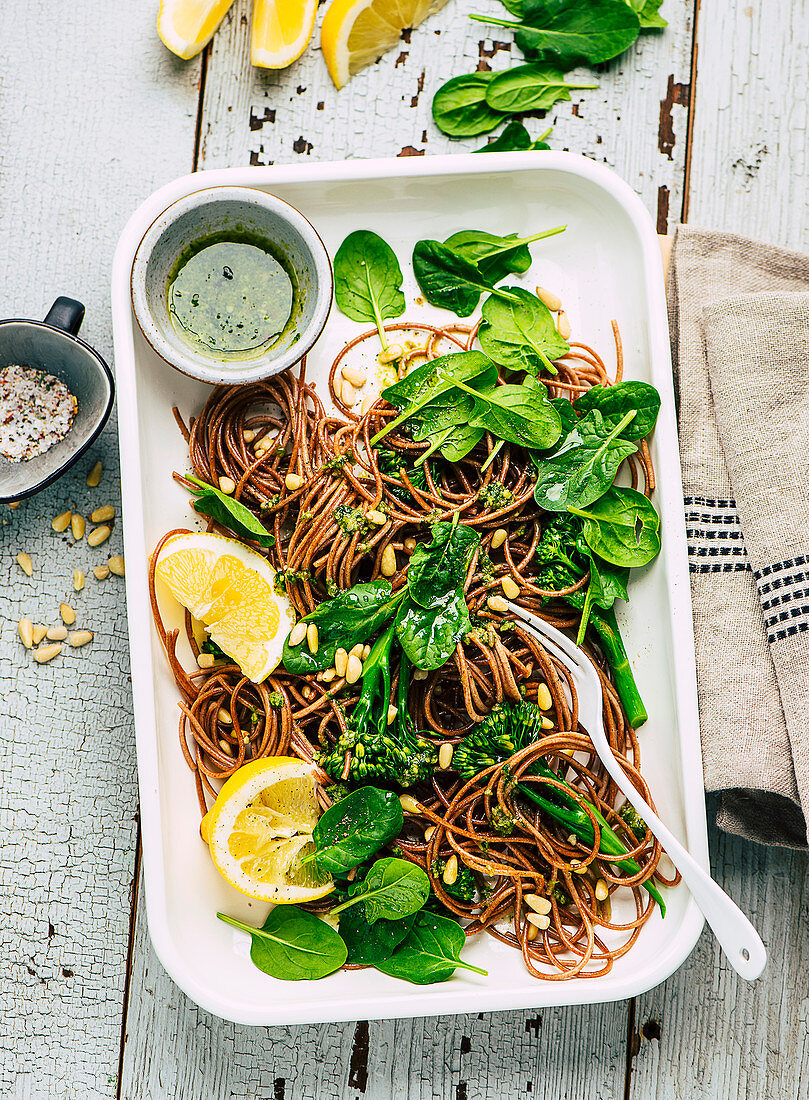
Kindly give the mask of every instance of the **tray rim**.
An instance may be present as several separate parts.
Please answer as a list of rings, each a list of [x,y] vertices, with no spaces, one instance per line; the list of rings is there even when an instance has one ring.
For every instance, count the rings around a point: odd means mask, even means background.
[[[262,1026],[416,1017],[426,1015],[602,1003],[637,996],[663,982],[685,962],[696,944],[705,920],[691,897],[677,933],[651,966],[629,979],[603,978],[580,983],[537,983],[537,997],[528,999],[502,987],[452,988],[452,982],[416,994],[411,986],[400,994],[321,1001],[315,996],[286,1013],[282,1007],[248,1005],[212,994],[192,973],[175,949],[166,914],[165,868],[163,860],[151,649],[140,644],[152,629],[145,569],[127,570],[126,589],[147,922],[156,955],[175,983],[200,1007],[235,1023]],[[655,228],[638,195],[612,169],[574,153],[542,152],[437,155],[424,158],[383,158],[208,170],[184,175],[157,189],[135,210],[122,232],[113,259],[111,293],[123,505],[122,514],[125,553],[132,563],[147,555],[143,518],[142,476],[137,422],[136,363],[129,281],[134,254],[147,228],[166,206],[199,189],[230,185],[262,187],[300,183],[491,174],[499,172],[559,172],[587,180],[608,193],[625,209],[638,232],[649,304],[649,342],[655,361],[671,362],[662,262]],[[666,583],[672,600],[671,632],[674,649],[674,682],[678,717],[684,824],[690,852],[708,870],[709,861],[684,515],[676,512],[667,529]],[[679,461],[665,479],[666,496],[683,498]],[[662,398],[673,407],[673,385]],[[674,446],[679,459],[675,419]]]

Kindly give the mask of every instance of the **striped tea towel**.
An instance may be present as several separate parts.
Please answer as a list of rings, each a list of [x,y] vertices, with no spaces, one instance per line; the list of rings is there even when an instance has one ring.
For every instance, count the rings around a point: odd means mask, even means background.
[[[719,792],[718,826],[766,844],[806,847],[807,827],[802,806],[809,807],[809,258],[727,234],[681,227],[674,240],[668,288],[695,632],[697,670],[706,790]]]

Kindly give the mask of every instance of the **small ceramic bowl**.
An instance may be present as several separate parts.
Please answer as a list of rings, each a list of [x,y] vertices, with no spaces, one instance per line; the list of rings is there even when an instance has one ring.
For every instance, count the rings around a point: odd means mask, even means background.
[[[333,295],[332,267],[325,246],[310,222],[286,201],[251,187],[212,187],[186,196],[162,212],[145,233],[134,258],[131,282],[134,315],[147,341],[166,362],[186,375],[217,385],[255,381],[277,374],[299,361],[319,338],[328,317]],[[299,302],[296,315],[277,343],[250,356],[226,357],[191,347],[176,330],[169,313],[168,286],[186,249],[204,240],[231,230],[267,239],[283,256],[297,276]]]
[[[107,420],[113,404],[114,386],[110,370],[103,358],[92,348],[77,337],[86,309],[80,302],[64,297],[55,300],[44,321],[17,319],[0,321],[0,367],[17,364],[43,370],[64,382],[77,401],[77,410],[71,427],[64,438],[42,454],[21,462],[12,462],[0,455],[0,502],[14,501],[33,495],[54,481],[76,462],[98,436]]]

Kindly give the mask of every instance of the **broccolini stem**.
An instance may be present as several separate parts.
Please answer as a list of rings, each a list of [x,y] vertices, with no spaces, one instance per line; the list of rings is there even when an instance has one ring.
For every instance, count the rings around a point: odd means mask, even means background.
[[[628,658],[618,627],[613,608],[605,610],[592,606],[590,614],[590,622],[600,638],[601,647],[614,676],[616,689],[626,712],[630,724],[635,730],[647,720],[647,711],[639,694]]]

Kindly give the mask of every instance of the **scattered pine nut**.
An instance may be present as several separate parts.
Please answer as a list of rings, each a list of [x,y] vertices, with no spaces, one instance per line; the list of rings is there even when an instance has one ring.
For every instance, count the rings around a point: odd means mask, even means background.
[[[54,518],[51,525],[53,530],[58,533],[64,532],[70,524],[71,518],[71,511],[69,510],[60,514]]]
[[[550,925],[550,917],[546,915],[541,915],[533,913],[526,913],[525,917],[528,922],[536,928],[543,931],[547,929]]]
[[[578,843],[578,839],[576,834],[572,833],[568,835],[567,840],[569,844],[574,846]]]
[[[226,476],[221,476],[219,479],[219,487],[222,492],[228,495],[232,494],[235,491],[236,485],[235,481],[231,478]]]
[[[20,505],[21,501],[12,501],[7,503],[10,510],[16,510]]]
[[[380,364],[386,364],[398,361],[404,353],[401,345],[393,343],[379,353],[377,359]]]
[[[217,717],[219,722],[225,725],[232,726],[233,720],[230,712],[223,708],[219,708]]]
[[[520,592],[520,587],[509,574],[501,578],[501,586],[506,597],[511,600],[516,599]]]
[[[76,614],[73,608],[69,605],[65,603],[60,603],[60,615],[64,623],[69,626],[74,624],[76,619]]]
[[[414,681],[423,681],[427,679],[429,674],[428,670],[415,669],[412,677]]]
[[[33,637],[34,645],[38,645],[47,635],[48,628],[41,624],[34,624],[33,629]]]
[[[87,537],[88,545],[94,548],[99,546],[108,539],[111,533],[111,528],[106,525],[95,528]]]
[[[609,895],[609,889],[605,880],[600,879],[596,882],[594,890],[595,896],[598,901],[605,901]]]
[[[492,596],[487,599],[487,607],[493,611],[504,614],[509,611],[508,605],[505,599],[500,596]]]
[[[431,825],[425,829],[424,834],[424,838],[425,842],[429,843],[436,831],[436,825]]]
[[[438,763],[439,761],[439,767],[443,770],[448,770],[451,764],[454,750],[454,746],[450,742],[446,742],[440,745]]]
[[[339,396],[343,404],[351,409],[357,402],[358,398],[355,388],[348,379],[343,379],[339,385]]]
[[[232,746],[224,739],[219,739],[219,745],[222,751],[228,755],[232,757],[234,755]]]
[[[537,688],[537,706],[542,710],[548,710],[552,708],[553,702],[551,694],[546,683],[540,682]]]
[[[363,661],[367,659],[370,654],[371,648],[370,644],[365,644],[362,651],[361,658]]]
[[[75,569],[73,575],[73,584],[75,592],[81,591],[85,585],[85,575],[83,571],[79,569]]]
[[[571,333],[571,327],[570,322],[566,313],[563,311],[559,313],[557,324],[557,329],[560,336],[565,340],[569,340]]]
[[[95,566],[93,569],[93,573],[97,580],[105,580],[109,575],[109,568],[107,564]]]
[[[368,394],[363,400],[361,406],[361,415],[365,416],[377,399],[372,394]]]
[[[398,713],[398,707],[392,704],[390,704],[388,708],[386,719],[386,724],[388,725],[392,724],[396,717]]]
[[[420,814],[422,811],[422,806],[414,797],[408,794],[400,794],[399,799],[403,812],[413,814]]]
[[[320,676],[321,682],[328,684],[332,682],[336,678],[337,674],[335,668],[331,667],[323,671]]]
[[[346,683],[353,684],[359,680],[362,674],[362,662],[360,658],[352,653],[348,657],[345,675]]]
[[[303,641],[306,636],[307,630],[307,624],[304,622],[300,622],[293,626],[289,636],[289,646],[297,646]]]
[[[244,441],[248,443],[252,443],[255,439],[257,434],[255,430],[251,429],[245,429],[243,433],[243,437]]]
[[[554,723],[548,718],[544,716],[541,719],[541,728],[545,730],[552,730],[554,727]]]
[[[74,539],[77,541],[81,540],[84,536],[86,528],[86,522],[83,516],[79,514],[74,514],[71,518],[71,529]]]
[[[202,652],[197,657],[198,667],[202,669],[210,669],[214,664],[215,660],[213,654]]]
[[[288,473],[285,478],[285,488],[293,493],[301,488],[303,484],[303,480],[300,475],[293,473]]]
[[[415,550],[417,543],[415,537],[409,537],[404,540],[403,545],[404,549],[408,554],[412,554]]]
[[[22,618],[18,624],[18,632],[23,645],[28,649],[32,649],[34,644],[33,633],[33,623],[27,618]]]
[[[93,523],[105,523],[111,520],[115,517],[115,508],[110,505],[105,505],[97,508],[90,514],[90,521]]]
[[[68,632],[66,625],[58,625],[47,628],[46,633],[47,638],[51,641],[63,641],[67,638]]]
[[[44,646],[34,651],[34,660],[41,664],[48,662],[61,653],[63,646],[58,643]]]
[[[306,630],[306,636],[308,648],[313,655],[317,654],[319,646],[319,632],[316,623],[308,623]]]
[[[392,545],[388,544],[383,551],[380,564],[380,571],[384,577],[391,577],[395,575],[397,571],[397,566],[395,552]]]
[[[560,298],[552,292],[540,286],[536,286],[536,292],[537,296],[546,306],[552,312],[559,312],[562,308],[562,303]]]
[[[21,552],[17,554],[16,559],[18,564],[25,574],[30,577],[33,575],[33,567],[31,558],[29,554],[25,552]]]
[[[365,385],[367,378],[367,373],[363,368],[359,367],[346,365],[342,367],[341,371],[342,377],[355,387],[360,388]]]
[[[94,636],[92,631],[86,630],[82,630],[70,633],[68,640],[71,647],[78,648],[92,641]]]
[[[538,934],[538,930],[536,926],[531,922],[527,922],[526,937],[529,942],[536,940]]]
[[[335,670],[338,677],[343,678],[346,672],[348,659],[348,652],[343,648],[339,648],[335,650],[334,660]]]
[[[349,652],[349,656],[356,656],[360,659],[363,659],[364,643],[356,643]]]
[[[493,533],[491,541],[491,546],[493,549],[497,549],[506,541],[508,534],[507,530],[503,528],[498,528]]]
[[[523,898],[524,902],[535,912],[541,915],[546,915],[550,913],[552,908],[551,903],[548,899],[539,895],[531,893],[532,894],[525,894]]]
[[[441,877],[446,885],[452,885],[457,881],[459,870],[459,863],[457,854],[453,854],[447,861]]]
[[[123,577],[125,574],[125,565],[124,558],[118,554],[108,559],[108,567],[110,572],[117,576]]]
[[[366,513],[366,517],[369,522],[375,525],[380,526],[384,525],[387,521],[387,516],[381,511],[375,509],[371,509]]]
[[[101,479],[103,468],[101,461],[97,461],[88,474],[86,480],[87,486],[93,488],[97,487]]]

